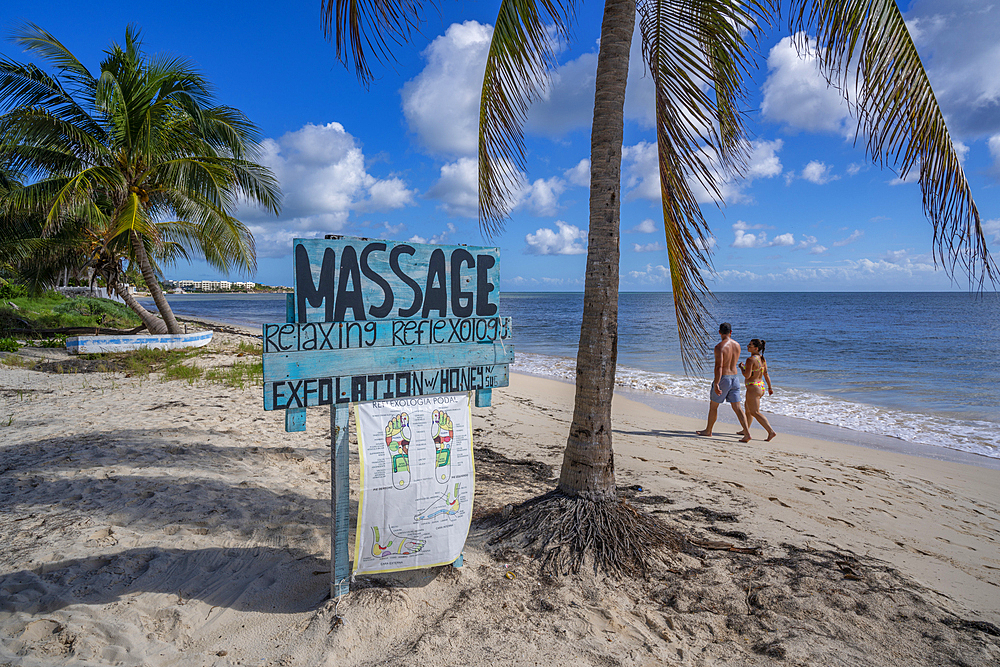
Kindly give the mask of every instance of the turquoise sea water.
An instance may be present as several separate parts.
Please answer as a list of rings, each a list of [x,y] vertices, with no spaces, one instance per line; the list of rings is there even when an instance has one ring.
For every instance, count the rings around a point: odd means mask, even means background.
[[[912,442],[1000,458],[1000,295],[957,293],[720,293],[709,305],[714,321],[731,321],[735,338],[745,346],[751,337],[767,340],[766,357],[776,393],[763,402],[766,411]],[[712,370],[709,358],[701,374],[685,377],[680,359],[670,293],[627,293],[620,296],[618,382],[627,388],[669,396],[704,400]],[[513,316],[518,371],[572,380],[582,309],[582,293],[502,293],[500,314]],[[175,313],[251,326],[284,320],[285,295],[190,295],[170,296]]]

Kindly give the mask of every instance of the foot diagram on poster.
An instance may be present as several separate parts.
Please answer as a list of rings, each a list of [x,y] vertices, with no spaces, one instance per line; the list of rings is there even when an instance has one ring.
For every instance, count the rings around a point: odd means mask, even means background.
[[[436,451],[436,478],[439,483],[447,483],[450,478],[451,450],[451,444],[454,432],[454,424],[445,410],[434,410],[432,414],[432,430]]]
[[[391,419],[385,426],[385,443],[392,457],[392,473],[393,487],[399,489],[406,488],[410,482],[409,459],[409,446],[411,439],[411,433],[409,425],[409,418],[407,412],[402,412]]]
[[[470,394],[462,393],[367,402],[355,404],[355,420],[357,424],[361,475],[361,494],[356,536],[354,571],[358,573],[387,572],[449,564],[461,555],[470,525],[475,488],[472,440]]]
[[[414,521],[426,521],[439,516],[453,517],[458,514],[461,508],[460,497],[459,493],[460,489],[460,484],[456,483],[453,490],[449,490],[436,498],[433,503],[419,512],[414,517]]]
[[[406,556],[419,553],[426,543],[426,540],[397,535],[390,528],[387,534],[381,532],[378,526],[372,526],[373,540],[371,553],[375,558],[383,558],[392,555],[402,555]]]

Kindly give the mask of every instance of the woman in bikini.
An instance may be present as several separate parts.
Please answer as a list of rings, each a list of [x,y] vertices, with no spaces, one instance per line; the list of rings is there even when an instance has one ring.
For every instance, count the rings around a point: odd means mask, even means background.
[[[768,436],[765,441],[773,439],[777,434],[771,427],[768,421],[760,411],[760,405],[761,399],[765,392],[772,396],[773,391],[763,355],[765,347],[765,341],[761,339],[752,339],[748,344],[748,350],[751,355],[745,363],[741,363],[738,367],[744,374],[746,390],[745,406],[748,429],[754,418],[766,429]],[[743,442],[750,441],[749,432],[741,431],[737,433],[744,436]]]

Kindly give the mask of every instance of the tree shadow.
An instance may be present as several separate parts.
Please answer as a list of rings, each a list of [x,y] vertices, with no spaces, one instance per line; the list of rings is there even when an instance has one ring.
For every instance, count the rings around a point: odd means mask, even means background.
[[[617,429],[613,429],[613,433],[625,436],[664,437],[687,437],[694,438],[717,437],[731,435],[738,437],[734,434],[713,434],[713,436],[701,436],[693,431],[686,430],[668,429],[631,430]]]
[[[329,595],[329,560],[299,550],[267,547],[217,548],[186,550],[153,548],[132,549],[115,553],[43,564],[35,569],[0,574],[0,612],[49,613],[73,604],[104,605],[141,593],[160,593],[171,597],[170,604],[181,605],[190,600],[197,600],[213,607],[268,613],[299,613],[317,608]]]
[[[64,437],[52,437],[0,448],[0,474],[9,470],[21,470],[43,466],[48,470],[78,470],[120,465],[127,462],[131,467],[188,466],[195,470],[227,463],[241,463],[248,459],[261,458],[275,462],[309,458],[329,458],[329,447],[295,447],[296,441],[291,438],[283,446],[217,446],[204,441],[205,437],[228,437],[240,442],[232,432],[179,426],[174,428],[136,429],[123,429],[78,433]]]
[[[274,491],[245,481],[235,485],[220,480],[201,477],[184,478],[138,475],[120,477],[111,475],[102,479],[88,477],[18,480],[0,477],[0,497],[5,499],[5,513],[29,513],[36,507],[48,515],[62,507],[66,513],[83,514],[98,523],[105,522],[131,529],[160,529],[177,524],[197,527],[203,535],[223,528],[247,536],[260,529],[275,529],[288,524],[329,525],[331,506],[329,499],[310,497],[299,493]],[[350,511],[356,513],[358,504],[352,500]]]

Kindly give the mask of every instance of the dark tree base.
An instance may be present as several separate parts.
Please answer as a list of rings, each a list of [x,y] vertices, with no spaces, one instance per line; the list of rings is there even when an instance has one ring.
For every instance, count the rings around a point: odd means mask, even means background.
[[[515,542],[526,548],[533,557],[540,559],[542,572],[553,575],[577,573],[588,559],[597,571],[603,571],[614,576],[647,576],[654,564],[662,564],[685,546],[684,537],[652,516],[622,499],[611,501],[595,501],[567,496],[556,489],[518,505],[494,530],[489,542],[493,546],[505,542]]]

